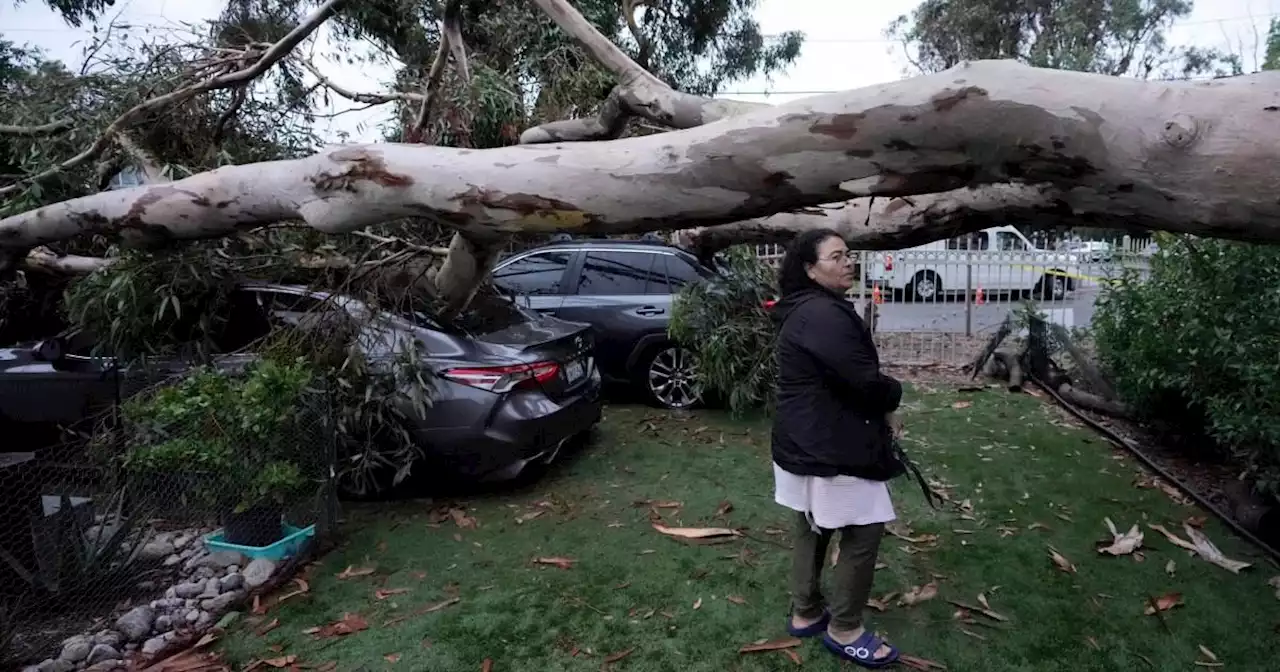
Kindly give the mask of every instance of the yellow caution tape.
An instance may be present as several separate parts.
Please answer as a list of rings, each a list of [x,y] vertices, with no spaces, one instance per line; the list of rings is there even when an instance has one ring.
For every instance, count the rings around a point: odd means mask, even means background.
[[[1115,278],[1110,278],[1103,276],[1094,276],[1071,273],[1056,269],[1052,269],[1042,266],[1020,265],[1013,265],[1017,268],[1027,269],[1048,275],[1055,275],[1080,280],[1085,280],[1103,283],[1115,282]]]

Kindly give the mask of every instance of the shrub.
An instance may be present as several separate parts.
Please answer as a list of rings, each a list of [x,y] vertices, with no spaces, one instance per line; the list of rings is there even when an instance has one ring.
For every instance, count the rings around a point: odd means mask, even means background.
[[[734,414],[771,404],[776,380],[775,342],[777,332],[763,303],[776,295],[776,271],[758,259],[751,249],[744,247],[727,252],[723,275],[713,280],[687,285],[675,299],[669,331],[672,338],[698,354],[698,379],[702,390],[723,396]]]
[[[268,359],[255,364],[244,377],[230,376],[209,368],[198,368],[178,383],[129,400],[123,408],[126,431],[131,444],[124,461],[129,472],[142,473],[197,475],[193,494],[212,507],[242,511],[264,503],[285,504],[308,484],[296,461],[317,449],[304,436],[311,370],[302,362],[283,364]]]
[[[1099,357],[1121,396],[1146,420],[1156,422],[1182,434],[1206,438],[1212,449],[1235,460],[1263,493],[1280,494],[1280,363],[1275,343],[1280,327],[1280,248],[1224,241],[1167,238],[1161,241],[1162,251],[1151,260],[1150,278],[1144,282],[1131,273],[1104,291],[1092,323]]]

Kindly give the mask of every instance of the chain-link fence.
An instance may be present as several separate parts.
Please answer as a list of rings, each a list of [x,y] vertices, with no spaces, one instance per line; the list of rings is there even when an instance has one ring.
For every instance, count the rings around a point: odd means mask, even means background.
[[[889,363],[962,365],[972,361],[989,337],[1011,312],[1018,311],[1028,302],[1051,322],[1069,329],[1089,327],[1103,286],[1126,273],[1146,274],[1153,249],[1148,239],[1125,238],[1116,242],[1080,241],[1058,244],[1027,239],[1011,227],[1001,227],[905,250],[859,252],[858,280],[850,294],[862,312],[868,303],[874,306],[873,327],[883,360]],[[757,256],[776,267],[786,250],[781,245],[758,245]]]
[[[106,661],[155,656],[183,644],[253,597],[285,580],[333,533],[338,505],[332,478],[336,446],[329,386],[309,376],[305,369],[260,362],[236,370],[194,369],[145,388],[133,373],[94,374],[89,382],[115,388],[116,400],[74,424],[83,431],[53,441],[34,424],[13,424],[4,445],[22,452],[0,452],[0,669],[43,664],[39,669],[113,669]],[[89,393],[69,374],[41,384],[65,386],[58,397],[75,408]]]

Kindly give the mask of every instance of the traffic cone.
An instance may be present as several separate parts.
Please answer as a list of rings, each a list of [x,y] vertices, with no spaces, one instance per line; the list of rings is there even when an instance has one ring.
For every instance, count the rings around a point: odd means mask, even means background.
[[[883,295],[879,286],[876,283],[873,287],[872,295],[873,303],[878,305],[884,303]]]
[[[985,305],[985,297],[984,290],[979,286],[976,291],[976,295],[975,300],[976,305]]]

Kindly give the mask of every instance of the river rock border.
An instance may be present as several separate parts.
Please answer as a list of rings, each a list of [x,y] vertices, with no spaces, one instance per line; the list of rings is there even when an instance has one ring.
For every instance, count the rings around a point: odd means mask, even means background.
[[[55,655],[38,664],[23,668],[23,672],[125,672],[129,659],[156,659],[188,643],[197,635],[210,629],[257,589],[267,584],[277,572],[276,562],[260,558],[250,560],[234,550],[210,552],[205,548],[202,530],[192,530],[158,533],[140,548],[136,560],[175,568],[178,581],[163,590],[163,596],[125,609],[112,620],[113,627],[68,637]],[[143,581],[139,589],[157,591],[158,586]]]

